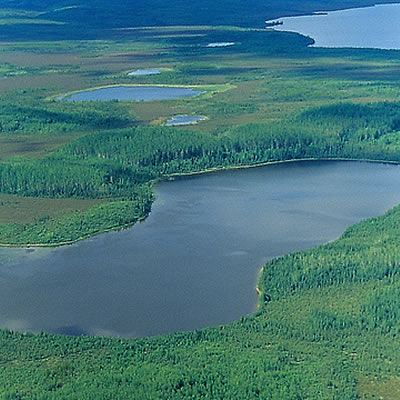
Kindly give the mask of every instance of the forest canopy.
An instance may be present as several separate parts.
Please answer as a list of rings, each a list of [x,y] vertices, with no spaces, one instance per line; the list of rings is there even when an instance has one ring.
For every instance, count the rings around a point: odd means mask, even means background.
[[[26,208],[16,219],[7,200],[0,200],[0,243],[4,245],[61,245],[106,231],[128,227],[149,215],[154,198],[153,184],[180,175],[299,159],[363,159],[400,163],[400,61],[398,52],[367,49],[321,49],[309,47],[313,39],[264,29],[264,20],[326,9],[371,5],[370,0],[298,1],[175,1],[151,0],[147,2],[89,0],[83,4],[66,0],[22,1],[0,0],[0,196]],[[335,242],[268,261],[258,279],[259,311],[227,325],[151,338],[76,337],[0,330],[0,398],[5,399],[199,399],[397,399],[400,388],[398,338],[400,330],[399,233],[400,206],[349,228]],[[137,85],[207,85],[207,94],[192,99],[148,102],[63,102],[57,98],[69,92],[122,84]],[[164,123],[175,115],[201,115],[207,117],[196,126],[166,127]],[[158,67],[161,73],[149,76],[130,76],[132,70]],[[208,43],[229,41],[235,44],[225,48],[207,48]]]

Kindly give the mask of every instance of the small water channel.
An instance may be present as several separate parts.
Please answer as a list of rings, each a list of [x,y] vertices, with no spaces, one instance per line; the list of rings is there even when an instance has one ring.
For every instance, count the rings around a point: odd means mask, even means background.
[[[378,215],[400,202],[400,166],[357,162],[297,162],[263,167],[206,174],[159,184],[155,190],[157,198],[150,216],[146,221],[126,230],[103,234],[69,246],[53,249],[14,249],[0,248],[0,327],[37,332],[42,331],[64,334],[110,335],[128,337],[146,336],[227,323],[255,310],[257,299],[255,288],[260,267],[269,259],[294,251],[310,248],[336,238],[348,226],[364,218]]]

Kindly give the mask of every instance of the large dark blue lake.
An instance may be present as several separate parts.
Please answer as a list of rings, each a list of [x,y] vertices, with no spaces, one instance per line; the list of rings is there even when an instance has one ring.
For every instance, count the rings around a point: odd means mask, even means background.
[[[378,215],[400,202],[400,166],[357,162],[297,162],[263,167],[206,174],[159,184],[156,188],[157,199],[148,220],[126,230],[103,234],[70,246],[53,249],[0,249],[0,328],[70,334],[111,335],[133,337],[165,333],[227,323],[255,310],[257,299],[255,288],[260,268],[268,259],[294,251],[309,248],[336,238],[350,225],[364,218]]]
[[[277,30],[297,32],[315,39],[315,46],[322,47],[353,47],[370,48],[393,49],[400,49],[400,4],[389,4],[370,7],[344,10],[329,12],[325,15],[322,14],[296,17],[280,18],[278,20],[284,23],[273,28]]]

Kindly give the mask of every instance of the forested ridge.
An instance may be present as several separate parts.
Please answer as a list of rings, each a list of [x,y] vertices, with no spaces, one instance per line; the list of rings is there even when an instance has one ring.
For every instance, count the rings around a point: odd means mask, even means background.
[[[18,90],[9,95],[1,100],[0,119],[0,134],[4,135],[27,134],[48,134],[61,135],[71,131],[78,130],[87,131],[94,129],[120,128],[130,125],[134,121],[134,117],[129,115],[119,103],[115,102],[79,102],[71,104],[54,100],[46,102],[44,96],[39,94],[39,99],[34,100],[29,96],[35,91],[29,90]]]
[[[313,158],[370,159],[384,161],[400,161],[399,150],[400,104],[386,102],[362,105],[348,103],[325,106],[307,110],[291,120],[267,124],[251,124],[233,127],[221,132],[209,133],[182,128],[154,127],[141,126],[116,130],[105,130],[84,137],[64,146],[58,151],[41,160],[14,159],[0,164],[0,192],[28,196],[59,198],[65,197],[113,199],[120,201],[121,211],[120,226],[126,226],[138,219],[126,216],[126,205],[124,201],[134,202],[139,218],[146,217],[151,207],[150,185],[157,180],[176,174],[199,172],[207,169],[254,165],[267,162]],[[20,226],[10,227],[0,233],[3,243],[12,238],[11,244],[68,242],[87,235],[88,225],[74,216],[80,229],[70,229],[61,236],[42,235],[40,239],[34,235],[35,229]],[[106,206],[95,208],[100,213],[104,212]],[[50,220],[45,223],[54,227],[57,223]],[[43,221],[38,221],[41,232],[43,228]],[[105,228],[117,227],[115,222]],[[22,239],[18,232],[25,232]]]
[[[225,25],[263,28],[265,19],[272,19],[289,15],[300,15],[317,11],[321,9],[330,10],[353,7],[371,6],[377,3],[385,3],[385,1],[359,0],[337,0],[312,2],[312,1],[301,2],[294,0],[288,0],[284,4],[279,0],[264,1],[260,0],[246,1],[236,1],[222,0],[217,3],[210,0],[191,1],[175,0],[168,2],[161,0],[152,0],[145,2],[136,0],[109,2],[102,0],[91,0],[81,4],[71,0],[43,1],[34,1],[24,0],[16,2],[11,0],[0,0],[0,7],[17,12],[16,16],[20,19],[33,38],[57,39],[62,38],[89,38],[109,37],[115,33],[109,29],[125,27],[187,25]],[[0,32],[7,38],[22,40],[23,36],[18,29],[22,27],[18,24],[4,28],[0,25]],[[39,18],[44,21],[39,32],[34,26],[35,22]],[[63,24],[57,26],[54,21]],[[46,26],[45,21],[51,21]]]

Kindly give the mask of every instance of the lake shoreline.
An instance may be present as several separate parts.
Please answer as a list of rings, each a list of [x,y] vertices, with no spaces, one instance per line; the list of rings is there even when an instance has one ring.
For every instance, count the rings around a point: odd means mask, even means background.
[[[378,37],[383,22],[385,28],[395,26],[400,12],[400,2],[382,2],[366,5],[359,5],[351,7],[342,7],[331,9],[326,9],[294,15],[284,15],[277,18],[265,20],[265,29],[277,32],[291,32],[312,39],[314,43],[310,44],[309,47],[332,49],[344,48],[363,49],[372,49],[386,51],[393,51],[400,50],[400,43],[397,32],[394,28],[386,29],[384,39],[376,40],[373,38]],[[385,7],[391,8],[388,13],[382,12]],[[339,33],[335,27],[340,26]]]
[[[69,92],[62,94],[57,94],[47,97],[46,100],[51,101],[57,100],[60,101],[64,100],[65,98],[76,94],[89,92],[103,89],[123,87],[139,87],[137,88],[144,87],[171,88],[198,89],[204,91],[204,92],[191,97],[196,97],[202,95],[207,95],[215,93],[221,93],[229,90],[235,88],[235,86],[230,84],[203,85],[188,85],[166,84],[142,84],[120,83],[122,84],[117,84],[98,86],[93,87]],[[121,100],[124,101],[132,101],[137,102],[137,100]],[[84,101],[82,100],[76,100],[79,101]],[[103,100],[106,101],[111,101],[109,100]]]
[[[277,297],[262,283],[270,268],[261,269],[271,260],[279,263],[281,259],[305,250],[315,249],[337,238],[349,227],[363,220],[381,215],[398,203],[400,198],[400,171],[398,166],[379,163],[306,161],[277,164],[268,168],[248,169],[241,171],[231,171],[168,182],[161,182],[154,188],[157,200],[147,221],[133,229],[122,230],[59,249],[36,249],[32,256],[24,249],[2,251],[6,274],[2,282],[5,327],[11,318],[25,320],[26,330],[63,334],[101,335],[107,331],[111,335],[127,338],[152,337],[158,335],[224,325],[264,309],[264,304]],[[94,316],[87,319],[83,310],[76,313],[71,321],[69,314],[69,293],[85,302],[85,287],[92,287],[91,300],[99,296],[98,302],[90,302]],[[41,304],[48,304],[52,291],[59,296],[58,308],[67,310],[65,314],[55,313],[50,305],[48,317],[42,318],[44,310],[36,307],[30,315],[26,314],[37,297]],[[50,287],[56,280],[61,288],[36,294],[36,283]],[[132,322],[127,322],[114,308],[125,303]],[[104,298],[104,291],[112,295],[117,288],[122,289],[109,308]],[[22,293],[13,289],[20,276],[29,277],[32,273],[36,278],[24,280]],[[147,295],[157,300],[144,307],[137,307]],[[15,297],[28,306],[14,311]],[[108,322],[118,314],[122,317],[112,323]],[[150,316],[161,315],[154,324]],[[95,305],[104,302],[104,306],[97,310]],[[73,279],[77,276],[82,277],[79,283]],[[165,315],[165,310],[172,310],[170,316]],[[174,314],[181,304],[180,313]],[[5,257],[12,257],[9,264]]]
[[[348,162],[360,162],[396,165],[400,165],[400,162],[395,161],[367,159],[347,158],[303,158],[301,159],[280,160],[274,161],[270,161],[249,165],[236,165],[219,167],[215,167],[199,171],[180,173],[173,173],[154,180],[150,182],[152,188],[158,183],[172,181],[176,179],[184,179],[185,177],[189,177],[217,172],[244,169],[265,167],[271,165],[276,165],[300,162],[318,161],[325,162],[335,161]],[[117,231],[132,228],[136,223],[145,221],[151,213],[151,210],[149,214],[140,218],[136,221],[132,223],[124,225],[120,225],[83,236],[74,240],[56,243],[28,243],[24,245],[8,243],[0,243],[0,248],[20,248],[24,249],[35,248],[53,248],[71,245],[81,241],[104,233]]]
[[[164,178],[166,179],[161,178],[160,180],[172,180],[176,177],[181,177],[192,176],[216,172],[240,169],[256,168],[270,165],[274,165],[299,162],[316,161],[328,161],[344,161],[355,162],[378,163],[385,164],[400,165],[400,162],[396,161],[384,160],[369,159],[347,158],[342,158],[338,157],[336,158],[306,158],[285,160],[269,161],[248,165],[242,165],[236,166],[236,165],[220,167],[215,167],[199,171],[183,173],[174,173],[169,175]]]

